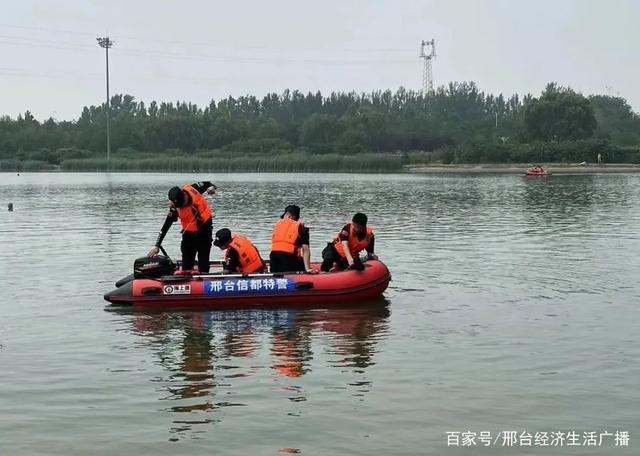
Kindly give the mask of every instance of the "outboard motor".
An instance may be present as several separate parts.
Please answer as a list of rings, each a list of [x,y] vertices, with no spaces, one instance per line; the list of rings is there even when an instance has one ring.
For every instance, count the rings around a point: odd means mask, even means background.
[[[157,256],[153,257],[143,257],[139,258],[134,261],[134,278],[156,278],[173,273],[176,267],[173,261],[168,256]]]
[[[117,281],[114,285],[118,288],[130,282],[135,279],[144,278],[159,278],[164,275],[169,275],[173,273],[177,266],[168,256],[156,256],[154,257],[143,257],[139,258],[134,261],[134,270],[133,274],[128,275]]]

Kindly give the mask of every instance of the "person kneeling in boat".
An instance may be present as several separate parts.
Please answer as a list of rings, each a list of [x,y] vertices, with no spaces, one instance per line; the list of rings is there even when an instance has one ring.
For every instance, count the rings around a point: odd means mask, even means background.
[[[353,217],[351,222],[347,223],[338,234],[336,238],[332,243],[328,243],[322,253],[323,261],[321,268],[322,271],[326,272],[330,271],[334,264],[340,269],[348,269],[364,270],[364,266],[359,257],[359,253],[363,250],[367,250],[367,259],[378,259],[374,252],[374,234],[372,228],[366,224],[368,220],[366,215],[362,213],[356,213]]]
[[[281,216],[279,221],[275,223],[271,238],[270,269],[271,273],[282,272],[298,272],[316,273],[317,271],[310,266],[309,230],[300,219],[300,208],[296,205],[288,205]]]
[[[148,256],[152,257],[158,255],[161,244],[169,229],[176,220],[180,219],[182,230],[182,240],[181,244],[182,260],[182,271],[188,271],[193,269],[195,263],[196,253],[198,260],[198,269],[200,273],[209,273],[210,266],[209,259],[212,240],[212,211],[204,197],[204,193],[215,194],[216,186],[208,181],[184,185],[182,188],[174,187],[169,190],[168,197],[170,204],[169,212],[158,236],[154,247],[149,251]]]
[[[265,271],[265,264],[259,252],[252,242],[247,238],[236,233],[232,234],[228,228],[222,228],[216,232],[213,244],[223,250],[225,250],[225,258],[223,266],[223,273],[240,273],[244,274],[257,273],[261,273]]]

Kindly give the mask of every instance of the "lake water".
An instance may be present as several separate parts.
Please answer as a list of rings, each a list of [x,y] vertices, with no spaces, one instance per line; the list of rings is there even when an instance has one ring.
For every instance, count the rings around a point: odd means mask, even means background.
[[[639,454],[640,429],[640,175],[566,175],[534,180],[516,176],[321,175],[0,174],[0,455],[175,454],[273,455],[296,452],[307,455],[608,454]],[[332,308],[140,313],[107,311],[102,296],[152,245],[166,213],[166,192],[171,186],[205,178],[218,183],[220,194],[210,199],[215,207],[214,229],[227,226],[252,238],[266,257],[271,226],[287,204],[298,203],[310,231],[314,258],[352,212],[365,211],[377,235],[376,250],[394,277],[382,300]],[[542,447],[544,433],[579,432],[579,443],[556,440],[556,446]],[[179,230],[174,225],[165,242],[170,254],[179,255]],[[455,446],[457,433],[476,433],[475,447]],[[587,448],[584,432],[603,433],[602,446]],[[517,431],[519,440],[512,448],[503,447],[508,431]],[[539,438],[527,446],[527,433]]]

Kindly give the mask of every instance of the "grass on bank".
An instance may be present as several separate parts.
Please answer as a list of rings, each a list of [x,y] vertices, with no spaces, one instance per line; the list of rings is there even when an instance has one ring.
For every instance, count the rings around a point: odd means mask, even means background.
[[[61,170],[66,171],[161,172],[362,172],[366,173],[381,172],[398,172],[403,170],[403,164],[400,156],[380,154],[362,154],[351,156],[334,154],[320,155],[296,154],[264,156],[220,157],[213,158],[199,157],[118,158],[108,161],[104,159],[71,159],[61,162]]]
[[[607,140],[593,138],[588,140],[519,143],[515,142],[495,143],[478,142],[462,146],[451,146],[432,151],[419,151],[409,152],[406,156],[406,164],[410,165],[455,164],[497,164],[520,163],[579,163],[584,162],[595,163],[599,153],[605,163],[634,164],[640,163],[640,146],[633,147],[616,145]]]
[[[406,153],[360,153],[352,154],[328,153],[324,154],[312,153],[304,149],[277,148],[278,144],[269,144],[270,148],[262,149],[242,143],[247,149],[238,150],[230,147],[186,153],[178,149],[169,149],[158,152],[142,152],[129,148],[122,148],[114,151],[109,163],[102,154],[74,148],[44,149],[30,152],[20,151],[13,154],[4,153],[4,158],[0,159],[0,171],[43,171],[56,170],[84,172],[106,171],[125,172],[367,172],[400,172],[405,165],[414,166],[472,164],[544,163],[595,163],[600,153],[605,163],[632,164],[640,163],[640,147],[624,147],[616,145],[605,139],[592,138],[587,140],[572,141],[520,143],[516,142],[495,143],[479,142],[463,145],[448,146],[432,151],[414,151]]]
[[[0,172],[24,172],[47,171],[56,170],[58,167],[45,161],[39,160],[25,160],[10,159],[6,160],[0,160]]]

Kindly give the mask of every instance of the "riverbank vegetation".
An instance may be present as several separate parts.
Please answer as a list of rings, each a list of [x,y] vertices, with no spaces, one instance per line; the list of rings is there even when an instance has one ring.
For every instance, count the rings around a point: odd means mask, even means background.
[[[207,171],[222,172],[329,172],[333,171],[348,172],[402,172],[402,162],[401,157],[387,154],[361,154],[354,156],[336,154],[314,155],[299,153],[290,153],[272,156],[228,156],[206,153],[196,154],[190,156],[178,155],[160,157],[156,155],[143,158],[128,158],[116,157],[108,161],[104,158],[84,159],[70,159],[62,162],[61,171],[98,171],[131,172],[135,171],[150,172],[203,172]]]
[[[600,95],[584,96],[568,88],[549,84],[539,97],[514,95],[508,98],[482,92],[474,83],[462,82],[440,87],[435,93],[425,95],[404,89],[364,94],[350,93],[314,94],[288,90],[281,94],[270,94],[261,99],[252,96],[232,97],[201,107],[186,102],[145,104],[128,95],[114,95],[111,100],[112,160],[105,161],[105,105],[85,107],[78,119],[73,121],[37,120],[28,112],[15,118],[0,117],[0,171],[21,171],[59,169],[67,171],[222,171],[294,172],[351,171],[368,172],[397,171],[406,165],[472,163],[595,162],[599,153],[605,162],[640,163],[640,118],[623,98]]]

